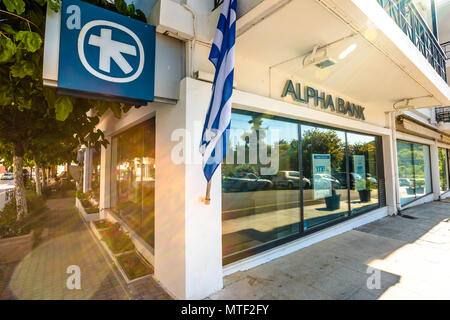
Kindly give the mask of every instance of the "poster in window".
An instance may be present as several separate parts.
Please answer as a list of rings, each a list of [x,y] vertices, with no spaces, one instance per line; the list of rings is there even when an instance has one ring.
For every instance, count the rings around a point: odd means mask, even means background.
[[[314,199],[319,199],[331,196],[332,195],[331,172],[331,159],[330,154],[313,154],[312,157],[313,179],[314,193]]]
[[[366,188],[366,179],[365,156],[363,155],[353,155],[353,164],[354,174],[355,172],[354,178],[355,190],[359,191],[361,190],[365,190]]]

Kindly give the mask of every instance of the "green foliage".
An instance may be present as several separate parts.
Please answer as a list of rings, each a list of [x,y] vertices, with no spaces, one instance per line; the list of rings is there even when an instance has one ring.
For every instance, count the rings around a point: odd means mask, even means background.
[[[117,259],[119,263],[122,267],[130,280],[132,280],[152,273],[152,269],[146,264],[142,260],[139,256],[137,252],[134,251],[129,253],[118,256]]]
[[[28,215],[19,221],[17,221],[17,214],[15,197],[8,202],[0,213],[0,238],[13,237],[27,234],[38,225],[43,223],[39,221],[44,213],[45,205],[45,198],[36,194],[34,191],[28,190],[26,193],[26,199],[29,211]]]
[[[86,213],[89,214],[94,213],[98,213],[99,209],[98,205],[93,205],[92,200],[94,194],[92,190],[85,193],[79,190],[77,191],[76,192],[76,196],[80,201],[84,208]]]
[[[0,63],[11,61],[12,58],[15,54],[17,50],[15,43],[9,38],[5,37],[1,37],[3,38],[0,38]]]
[[[94,221],[94,224],[97,229],[104,229],[111,228],[113,225],[110,221],[106,220],[97,220],[99,221]]]
[[[65,121],[73,110],[73,106],[72,102],[70,98],[66,96],[58,97],[54,105],[56,114],[56,119],[60,121]]]
[[[25,2],[22,0],[3,0],[4,5],[5,5],[7,10],[11,12],[15,12],[20,15],[21,14],[25,11]]]
[[[42,39],[40,35],[38,33],[30,31],[18,31],[15,35],[15,40],[20,44],[18,45],[27,51],[33,53],[40,49],[42,44]]]
[[[124,232],[121,227],[119,223],[115,223],[112,227],[106,230],[101,233],[103,239],[114,254],[120,253],[134,249],[134,245],[131,240],[129,235]]]

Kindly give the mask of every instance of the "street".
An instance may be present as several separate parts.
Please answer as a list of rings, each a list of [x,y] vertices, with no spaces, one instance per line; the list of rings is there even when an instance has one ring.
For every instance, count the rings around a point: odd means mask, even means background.
[[[6,202],[6,191],[12,188],[14,188],[14,180],[0,180],[0,210],[2,210]]]

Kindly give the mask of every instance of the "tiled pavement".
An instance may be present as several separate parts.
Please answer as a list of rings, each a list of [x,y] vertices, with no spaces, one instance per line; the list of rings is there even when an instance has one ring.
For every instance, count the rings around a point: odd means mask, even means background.
[[[52,199],[47,202],[49,217],[49,235],[20,262],[7,265],[0,265],[0,299],[138,299],[166,299],[170,298],[157,284],[152,278],[142,279],[127,286],[103,250],[96,241],[76,211],[73,198]],[[66,273],[67,267],[72,265],[80,266],[81,275],[81,289],[75,289],[69,290],[65,284],[70,274]]]
[[[264,264],[249,270],[234,273],[224,278],[224,289],[210,296],[209,299],[450,299],[450,202],[443,201],[430,203],[414,207],[403,212],[407,217],[387,217]],[[378,288],[369,288],[367,284],[379,285]],[[379,275],[380,282],[376,282],[376,278],[371,276]]]

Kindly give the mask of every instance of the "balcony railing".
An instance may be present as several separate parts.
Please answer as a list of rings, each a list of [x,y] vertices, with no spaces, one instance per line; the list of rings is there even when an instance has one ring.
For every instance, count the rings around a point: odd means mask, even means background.
[[[377,0],[381,7],[385,10],[419,50],[442,78],[447,82],[445,59],[446,58],[444,53],[438,42],[417,10],[411,0]]]
[[[441,44],[442,49],[444,52],[446,59],[446,60],[450,60],[450,41],[446,42]]]
[[[446,106],[448,107],[439,107],[435,109],[436,115],[436,122],[446,122],[446,123],[450,122],[450,106]]]

